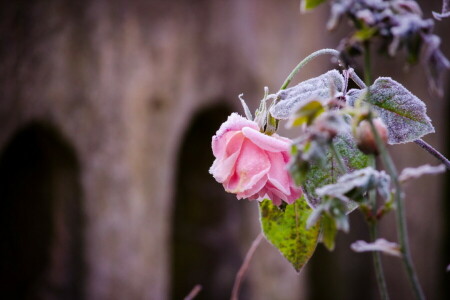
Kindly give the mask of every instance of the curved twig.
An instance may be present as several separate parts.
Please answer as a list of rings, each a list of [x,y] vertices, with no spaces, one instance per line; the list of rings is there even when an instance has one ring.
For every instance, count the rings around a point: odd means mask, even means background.
[[[232,291],[231,300],[238,300],[240,287],[241,285],[242,280],[249,266],[251,260],[255,251],[263,238],[263,233],[261,232],[255,239],[252,243],[251,247],[250,247],[238,272],[236,276]]]

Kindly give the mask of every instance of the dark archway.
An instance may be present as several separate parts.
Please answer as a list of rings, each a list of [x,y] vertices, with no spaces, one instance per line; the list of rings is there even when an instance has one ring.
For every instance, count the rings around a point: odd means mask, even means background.
[[[308,264],[309,299],[321,300],[334,299],[356,300],[363,299],[367,300],[378,299],[377,288],[375,281],[371,257],[371,253],[356,253],[351,250],[350,245],[357,240],[363,240],[368,241],[369,239],[367,226],[362,215],[359,211],[355,211],[350,214],[350,233],[339,232],[336,241],[336,248],[331,252],[326,249],[322,244],[319,244],[316,251]]]
[[[32,123],[17,132],[3,150],[0,159],[0,290],[4,299],[82,299],[82,275],[83,271],[82,246],[82,230],[83,226],[79,164],[73,150],[53,127],[47,124]]]
[[[234,279],[243,259],[239,247],[239,240],[242,236],[242,203],[236,200],[235,196],[224,192],[223,187],[215,181],[208,171],[214,159],[211,149],[211,139],[220,126],[227,118],[230,113],[229,109],[221,104],[204,110],[195,115],[184,137],[179,153],[177,170],[177,189],[174,203],[172,247],[172,272],[171,299],[183,299],[189,292],[195,284],[201,284],[203,289],[196,299],[229,299]],[[240,299],[248,298],[248,288],[244,285]]]

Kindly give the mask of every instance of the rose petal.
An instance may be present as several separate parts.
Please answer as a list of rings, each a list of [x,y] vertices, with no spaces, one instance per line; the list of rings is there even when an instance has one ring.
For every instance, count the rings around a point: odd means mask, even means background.
[[[237,152],[225,159],[216,159],[210,169],[209,172],[219,183],[223,183],[233,175],[235,167],[235,163],[239,155],[239,152]]]
[[[286,202],[289,204],[291,204],[293,203],[302,196],[303,192],[301,188],[298,188],[294,186],[291,186],[290,191],[290,195],[288,197]]]
[[[237,194],[237,198],[240,199],[246,198],[250,200],[254,200],[258,198],[258,192],[266,185],[267,181],[267,177],[265,176],[259,180],[253,187],[241,193],[239,193]]]
[[[279,196],[275,194],[273,190],[269,190],[271,191],[267,191],[266,195],[268,196],[264,198],[269,198],[272,202],[274,205],[279,206],[282,204],[282,200]]]
[[[224,134],[227,132],[232,131],[240,131],[241,129],[245,127],[249,127],[255,129],[255,130],[259,130],[259,129],[258,125],[254,122],[243,117],[236,113],[232,113],[228,118],[220,127],[215,136],[219,138]]]
[[[220,142],[217,142],[221,144],[216,144],[220,149],[216,152],[221,154],[213,163],[209,171],[218,182],[223,183],[232,175],[234,171],[234,167],[244,140],[245,138],[241,132],[237,131],[238,132],[230,132],[224,135]]]
[[[227,146],[232,139],[237,135],[242,137],[242,141],[244,138],[240,131],[229,131],[220,136],[220,138],[216,136],[213,136],[212,141],[212,145],[213,155],[217,158],[219,158],[225,155]]]
[[[262,133],[255,129],[247,127],[242,128],[242,133],[255,144],[262,149],[273,152],[288,151],[290,144],[286,141],[269,136]]]
[[[247,139],[243,142],[239,157],[236,162],[236,166],[235,173],[238,178],[238,182],[230,182],[226,187],[226,191],[234,193],[241,193],[250,188],[258,182],[262,177],[266,175],[270,168],[270,162],[265,152]]]
[[[243,136],[242,132],[238,131],[229,138],[225,146],[225,155],[228,156],[240,151],[243,143],[245,139],[244,134]]]
[[[290,183],[291,183],[289,175],[286,169],[286,164],[283,157],[282,153],[276,153],[272,152],[268,154],[271,166],[268,175],[268,179],[272,185],[286,195],[290,195]]]
[[[288,198],[287,195],[286,195],[277,189],[275,188],[271,188],[273,189],[270,189],[273,199],[271,199],[274,204],[278,206],[280,205],[282,200],[286,202],[287,202]]]

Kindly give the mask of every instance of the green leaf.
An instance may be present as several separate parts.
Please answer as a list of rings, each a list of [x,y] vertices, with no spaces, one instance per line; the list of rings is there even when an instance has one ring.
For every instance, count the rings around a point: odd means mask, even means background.
[[[322,242],[327,248],[327,249],[331,251],[334,250],[335,244],[335,239],[337,232],[337,228],[335,220],[330,216],[326,214],[324,214],[321,219],[322,229],[323,234],[322,235]]]
[[[364,26],[364,27],[354,33],[353,37],[358,41],[363,42],[368,40],[374,36],[377,32],[378,31],[377,28],[372,27],[368,27]]]
[[[299,126],[306,123],[307,125],[311,125],[314,120],[322,113],[325,111],[325,110],[321,102],[322,101],[315,100],[311,100],[300,107],[297,111],[291,118],[287,124],[286,126],[288,127]]]
[[[267,240],[278,249],[285,258],[290,262],[298,273],[313,254],[317,245],[320,231],[318,224],[306,230],[306,223],[309,215],[312,211],[303,196],[294,203],[286,206],[285,210],[280,210],[277,206],[273,205],[271,201],[266,199],[260,203],[259,209],[260,211],[260,218],[263,232]]]
[[[302,0],[301,5],[301,11],[304,12],[311,10],[318,6],[326,1],[327,0]]]
[[[312,163],[305,175],[306,180],[304,182],[302,186],[308,202],[312,207],[316,207],[321,202],[321,198],[316,194],[315,190],[326,185],[336,183],[339,177],[343,175],[339,168],[335,157],[328,151],[325,163]],[[350,126],[348,125],[347,130],[343,131],[332,140],[336,149],[340,154],[349,172],[356,170],[365,168],[369,166],[368,156],[362,153],[358,148],[350,132]],[[348,208],[349,212],[358,206],[354,203],[349,203]]]
[[[394,144],[411,142],[418,139],[427,134],[435,132],[430,119],[426,113],[426,107],[424,103],[399,83],[390,78],[384,77],[379,77],[370,88],[370,92],[368,96],[363,98],[365,102],[370,103],[379,116],[387,126],[389,135],[388,144]]]

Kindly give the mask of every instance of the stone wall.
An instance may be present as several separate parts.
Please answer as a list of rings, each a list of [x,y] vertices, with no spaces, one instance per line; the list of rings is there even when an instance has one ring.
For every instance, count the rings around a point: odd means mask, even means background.
[[[196,166],[207,173],[208,142],[196,139],[192,128],[210,127],[208,132],[213,132],[229,111],[240,110],[237,95],[243,92],[253,110],[267,85],[274,92],[299,59],[317,49],[338,44],[325,30],[323,21],[328,12],[325,6],[312,14],[300,16],[297,0],[281,2],[268,0],[230,1],[105,1],[26,1],[3,2],[0,6],[0,147],[3,153],[21,130],[38,124],[55,132],[54,138],[76,162],[75,175],[53,175],[64,177],[77,176],[72,182],[79,182],[80,190],[76,200],[81,206],[80,220],[67,226],[69,231],[82,228],[80,268],[77,288],[82,299],[165,299],[188,293],[187,286],[176,286],[186,275],[218,283],[204,274],[227,279],[229,284],[258,229],[256,203],[238,202],[216,189],[220,186],[202,175]],[[427,188],[411,192],[408,214],[414,243],[413,252],[428,294],[439,293],[434,284],[440,277],[438,259],[434,254],[440,249],[443,226],[441,187],[443,176],[425,180]],[[256,254],[243,292],[246,299],[297,299],[316,286],[305,280],[308,270],[298,277],[272,247],[265,242]],[[62,241],[52,239],[49,243],[47,270],[39,273],[22,287],[45,299],[63,297],[57,292],[66,285],[52,279],[63,277],[69,265],[59,264],[55,253],[65,253],[64,234],[60,234]],[[216,249],[202,248],[205,253],[199,256],[200,275],[195,276],[195,258],[179,258],[182,262],[191,259],[190,263],[177,269],[177,258],[191,242],[182,237],[194,236],[193,244],[206,238]],[[49,208],[54,228],[62,228],[57,221],[65,215],[56,208],[74,193],[70,184],[49,184],[54,206]],[[419,96],[428,100],[422,72],[406,75],[389,71]],[[432,161],[412,144],[396,153],[401,165]],[[204,190],[227,214],[220,226],[211,226],[213,220],[206,220],[210,209],[218,213],[214,203],[202,204],[196,196]],[[443,100],[429,102],[429,109],[438,133],[445,131]],[[298,76],[299,80],[320,74],[331,66],[328,59],[321,58]],[[202,259],[214,252],[224,256],[208,266]],[[401,271],[397,267],[389,277],[393,290]],[[31,223],[24,219],[14,233],[20,236]],[[189,208],[196,204],[192,219],[184,215],[180,207]],[[428,140],[439,148],[445,147],[438,134]],[[19,187],[32,195],[41,193],[32,185]],[[201,117],[202,112],[216,112],[221,120]],[[26,196],[23,209],[34,209],[25,202],[41,199]],[[19,159],[17,163],[26,173],[29,165]],[[204,295],[214,295],[216,290],[205,286]],[[315,269],[331,271],[330,267],[319,263]],[[31,149],[44,147],[31,141]],[[392,231],[388,224],[384,232],[389,235]],[[398,293],[403,293],[405,285],[399,285]],[[182,226],[192,231],[183,235]],[[222,237],[228,247],[221,248]],[[10,167],[1,170],[8,176]],[[200,143],[197,149],[189,143]],[[42,176],[39,170],[33,176]],[[339,259],[345,264],[346,256]]]

